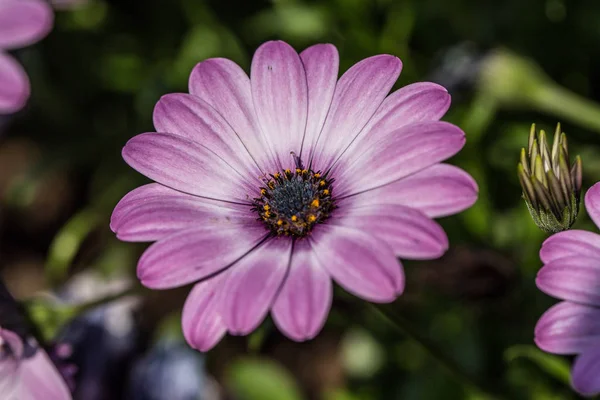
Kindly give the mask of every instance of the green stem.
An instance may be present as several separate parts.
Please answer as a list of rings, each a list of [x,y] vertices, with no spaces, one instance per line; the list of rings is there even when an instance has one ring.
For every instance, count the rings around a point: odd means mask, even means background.
[[[61,229],[54,238],[50,246],[49,253],[46,264],[45,271],[48,280],[53,286],[57,286],[65,280],[68,274],[70,267],[84,240],[102,221],[99,214],[90,210],[84,210],[74,215]]]
[[[470,389],[484,396],[490,400],[505,400],[509,398],[503,395],[498,394],[493,390],[479,381],[461,367],[451,358],[442,351],[439,346],[421,333],[415,328],[389,304],[378,304],[366,303],[392,327],[400,333],[405,335],[417,343],[442,367],[457,380]]]
[[[467,137],[467,145],[473,148],[477,148],[483,135],[495,118],[498,108],[497,102],[495,98],[483,92],[479,92],[471,103],[471,104],[460,126],[462,127]]]
[[[493,222],[492,207],[486,185],[485,169],[483,168],[485,157],[481,150],[481,139],[485,131],[489,128],[495,117],[498,109],[498,105],[496,99],[483,92],[479,92],[471,104],[460,125],[463,129],[467,137],[467,141],[465,147],[462,152],[462,162],[460,166],[470,173],[478,183],[479,187],[479,197],[477,203],[460,215],[466,225],[472,233],[476,234],[480,237],[490,239],[490,226]]]
[[[32,298],[24,302],[25,308],[33,324],[37,327],[38,333],[42,342],[50,342],[54,339],[61,328],[72,320],[85,312],[102,305],[133,295],[141,294],[144,288],[137,286],[133,286],[127,288],[120,292],[87,302],[73,305],[71,304],[59,304],[51,298],[39,297]]]
[[[564,119],[600,133],[600,105],[594,102],[580,96],[560,86],[553,83],[546,83],[540,87],[531,94],[531,100],[534,106],[540,110],[546,112],[556,115]]]

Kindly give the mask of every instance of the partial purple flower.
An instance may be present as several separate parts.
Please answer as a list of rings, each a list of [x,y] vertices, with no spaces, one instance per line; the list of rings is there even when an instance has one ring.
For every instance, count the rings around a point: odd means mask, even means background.
[[[7,114],[16,112],[24,106],[30,94],[29,80],[26,73],[18,62],[5,51],[28,46],[40,40],[47,35],[53,25],[53,12],[48,3],[42,0],[0,0],[0,114]]]
[[[32,335],[29,323],[12,296],[8,291],[2,281],[0,281],[0,393],[3,400],[71,400],[71,394],[63,378],[48,355],[39,345]]]
[[[40,348],[36,348],[34,354],[28,357],[24,354],[24,344],[21,338],[15,333],[0,327],[0,391],[3,399],[10,400],[66,400],[71,399],[70,392],[63,379],[46,353]]]
[[[579,230],[571,230],[554,234],[544,242],[540,252],[540,257],[544,264],[538,274],[536,281],[538,288],[549,295],[564,300],[551,308],[540,318],[535,329],[535,342],[542,350],[557,354],[576,354],[577,356],[572,372],[572,384],[579,393],[589,396],[600,393],[600,234]],[[600,226],[600,183],[596,183],[585,195],[585,204],[588,213],[597,226]]]
[[[315,337],[324,324],[332,302],[332,279],[349,292],[372,302],[391,302],[404,291],[404,274],[397,258],[428,259],[440,257],[449,247],[445,232],[432,218],[450,215],[470,207],[477,198],[477,185],[470,176],[458,168],[440,162],[454,155],[464,146],[465,135],[457,126],[439,121],[451,103],[446,89],[433,83],[415,83],[387,95],[400,74],[402,62],[392,55],[379,55],[360,61],[338,79],[339,54],[333,45],[318,44],[299,53],[281,40],[264,43],[254,54],[250,77],[236,64],[221,57],[200,62],[191,73],[188,94],[169,94],[160,99],[153,114],[156,133],[145,133],[132,138],[122,151],[127,164],[156,182],[127,193],[114,210],[110,227],[122,241],[154,241],[138,262],[138,277],[146,287],[163,290],[196,282],[183,309],[183,331],[190,345],[204,352],[214,346],[225,334],[244,335],[253,331],[270,312],[278,328],[291,339],[302,341]]]

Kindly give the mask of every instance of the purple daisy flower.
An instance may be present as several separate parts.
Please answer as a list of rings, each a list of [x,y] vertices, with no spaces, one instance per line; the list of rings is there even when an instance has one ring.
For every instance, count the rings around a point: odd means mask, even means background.
[[[12,57],[6,53],[6,51],[28,46],[38,41],[47,35],[53,25],[53,12],[47,2],[39,0],[0,0],[0,114],[7,114],[16,112],[24,106],[30,94],[29,80],[26,73],[18,62]]]
[[[32,336],[29,323],[17,304],[4,285],[0,280],[0,398],[8,400],[67,400],[71,399],[70,391],[63,377],[49,356]]]
[[[33,344],[27,346],[33,347],[34,354],[28,355],[22,340],[15,332],[0,328],[0,392],[5,400],[21,400],[25,399],[36,400],[67,400],[71,399],[70,391],[62,377],[45,351]]]
[[[391,302],[404,290],[404,274],[397,258],[428,259],[440,257],[449,245],[444,231],[432,218],[454,214],[474,204],[478,186],[465,171],[439,162],[456,154],[465,144],[465,135],[458,127],[439,120],[450,106],[450,96],[444,88],[432,83],[414,83],[386,97],[400,74],[402,62],[392,55],[376,55],[354,65],[338,80],[339,55],[334,45],[318,44],[299,53],[281,40],[264,43],[253,56],[250,79],[234,61],[218,58],[201,61],[190,74],[189,93],[162,96],[154,111],[155,132],[133,137],[122,151],[127,164],[156,182],[131,191],[115,206],[110,228],[124,241],[155,241],[140,258],[137,273],[144,286],[161,290],[196,282],[183,309],[183,331],[190,345],[204,352],[214,346],[226,332],[236,335],[248,334],[256,328],[270,311],[277,328],[297,342],[313,338],[321,330],[332,303],[332,279],[349,292],[371,302]]]
[[[565,300],[550,308],[539,320],[535,329],[535,342],[542,350],[557,354],[577,354],[572,373],[572,384],[577,391],[584,395],[600,394],[600,234],[579,230],[571,230],[554,234],[544,242],[540,252],[540,257],[544,264],[538,274],[536,281],[538,288],[549,295]],[[596,225],[600,227],[600,183],[596,183],[585,195],[585,204],[588,213]]]

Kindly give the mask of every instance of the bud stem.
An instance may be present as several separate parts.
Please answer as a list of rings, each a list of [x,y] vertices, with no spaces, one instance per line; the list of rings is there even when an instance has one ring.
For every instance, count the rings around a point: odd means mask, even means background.
[[[530,93],[532,104],[541,111],[547,112],[565,119],[600,133],[600,105],[584,98],[552,82],[548,81],[543,85],[537,86],[536,90]]]

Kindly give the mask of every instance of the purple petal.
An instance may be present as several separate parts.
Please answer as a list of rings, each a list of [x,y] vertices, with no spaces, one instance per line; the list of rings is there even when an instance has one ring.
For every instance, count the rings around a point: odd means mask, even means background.
[[[434,83],[426,82],[419,82],[404,87],[396,91],[386,98],[371,120],[344,154],[344,158],[351,159],[361,152],[394,131],[403,126],[420,122],[430,122],[439,120],[447,111],[451,102],[451,98],[446,89]]]
[[[576,256],[582,256],[599,259],[600,263],[600,235],[591,232],[580,230],[571,230],[560,232],[551,236],[544,242],[540,251],[540,258],[546,264],[561,258]]]
[[[183,94],[169,94],[161,98],[155,108],[153,117],[155,128],[158,132],[169,133],[184,137],[204,146],[209,149],[222,159],[231,164],[239,171],[247,173],[249,178],[261,176],[261,172],[236,133],[227,123],[215,109],[201,99],[191,95]]]
[[[182,193],[162,185],[154,183],[151,183],[137,188],[131,191],[124,196],[115,207],[111,216],[110,227],[113,232],[116,232],[119,228],[127,214],[136,209],[141,205],[147,203],[164,198],[166,202],[170,197],[176,193]]]
[[[17,0],[0,1],[0,48],[5,49],[13,49],[27,46],[36,42],[46,36],[52,27],[53,21],[53,13],[51,8],[45,1],[31,0]]]
[[[183,309],[182,322],[183,333],[188,343],[191,347],[203,352],[207,351],[214,347],[221,339],[225,334],[227,329],[219,312],[222,287],[227,272],[223,272],[215,277],[207,279],[195,285],[188,296]]]
[[[0,392],[5,397],[9,399],[18,399],[17,391],[21,388],[19,387],[20,381],[18,371],[19,373],[20,360],[23,353],[23,343],[20,337],[13,332],[0,327],[0,348],[8,347],[11,355],[0,357]]]
[[[18,400],[20,398],[15,394],[19,388],[19,381],[18,372],[19,362],[15,358],[11,357],[4,357],[0,362],[0,391],[6,399],[11,400],[16,399]]]
[[[19,398],[34,400],[70,400],[71,396],[70,392],[64,380],[46,353],[42,349],[38,349],[35,355],[31,358],[23,360],[20,367],[21,393],[27,393]]]
[[[330,109],[313,156],[313,164],[326,171],[332,163],[360,132],[382,103],[397,79],[402,68],[402,63],[398,58],[390,55],[378,55],[363,60],[353,66],[342,76],[337,84]]]
[[[460,168],[446,164],[436,164],[414,174],[378,188],[366,191],[351,197],[353,203],[368,205],[373,203],[373,199],[385,204],[397,204],[407,206],[419,210],[432,219],[455,214],[468,208],[474,204],[477,199],[478,187],[472,177]]]
[[[392,302],[404,290],[404,276],[401,264],[396,258],[391,248],[383,241],[365,232],[352,228],[323,224],[314,228],[312,238],[314,251],[321,264],[338,283],[349,292],[368,301],[379,302]]]
[[[287,43],[280,41],[271,41],[265,43],[258,48],[254,55],[251,68],[251,83],[253,99],[258,120],[265,135],[273,145],[273,149],[281,165],[292,166],[290,152],[300,152],[307,121],[308,96],[307,82],[304,67],[297,52]]]
[[[588,190],[585,196],[585,203],[586,209],[589,215],[596,225],[596,226],[600,227],[600,183],[596,183]]]
[[[462,130],[456,126],[445,122],[428,122],[409,125],[399,129],[392,134],[387,135],[371,147],[363,150],[360,156],[353,160],[348,160],[349,164],[342,169],[336,176],[338,180],[338,196],[350,195],[388,184],[417,172],[446,159],[457,153],[463,146],[465,142],[465,136]]]
[[[197,143],[183,137],[170,134],[158,133],[144,133],[136,136],[129,140],[122,152],[124,160],[136,170],[149,178],[169,187],[194,195],[228,201],[247,203],[249,198],[256,197],[258,188],[251,176],[241,174],[207,148]]]
[[[30,89],[29,80],[25,72],[19,63],[12,57],[0,51],[0,114],[9,114],[20,110],[25,104],[30,94]]]
[[[113,212],[110,226],[120,240],[129,241],[156,241],[178,231],[192,228],[201,225],[208,225],[218,229],[226,226],[247,224],[252,220],[256,219],[256,215],[252,213],[249,206],[207,199],[182,193],[159,184],[148,184],[130,192],[118,203]]]
[[[600,309],[584,305],[568,302],[561,302],[552,307],[544,313],[537,323],[535,329],[535,343],[543,350],[551,353],[560,354],[575,354],[580,353],[591,346],[599,342],[600,338]]]
[[[445,87],[429,82],[417,82],[401,88],[387,97],[368,124],[365,130],[365,135],[372,136],[376,139],[378,135],[383,135],[391,132],[402,126],[420,122],[425,122],[438,121],[447,111],[450,106],[451,98]]]
[[[11,331],[0,327],[0,346],[6,344],[10,350],[11,355],[18,360],[22,357],[24,348],[23,343],[20,337],[15,333]]]
[[[584,256],[575,256],[557,259],[543,266],[538,273],[536,283],[539,289],[551,296],[570,301],[591,305],[600,306],[600,260],[596,258],[591,258]]]
[[[270,171],[276,171],[278,167],[274,160],[274,156],[269,155],[271,146],[264,136],[257,121],[252,96],[250,80],[244,71],[235,63],[227,59],[219,58],[212,58],[198,64],[191,73],[189,84],[189,89],[191,94],[198,97],[215,108],[239,136],[248,150],[259,163]]]
[[[244,335],[248,334],[258,327],[268,312],[285,278],[290,262],[292,242],[289,238],[272,238],[246,256],[230,268],[223,290],[223,297],[221,307],[221,314],[230,333],[234,335]]]
[[[315,257],[314,252],[308,240],[296,241],[293,252],[290,270],[281,290],[273,306],[272,313],[274,321],[280,330],[291,339],[298,341],[304,341],[314,338],[321,330],[326,320],[332,301],[332,285],[331,278]]]
[[[574,363],[572,371],[572,383],[573,387],[576,391],[584,396],[593,396],[600,393],[600,340],[595,346],[585,351],[577,357]]]
[[[448,239],[441,226],[416,209],[395,204],[378,204],[375,199],[371,205],[353,205],[351,201],[344,201],[339,204],[339,210],[332,219],[331,224],[351,227],[373,235],[387,243],[398,257],[410,259],[433,259],[441,257],[448,248]]]
[[[267,233],[263,224],[256,221],[244,227],[226,226],[220,229],[209,226],[200,226],[196,228],[176,233],[151,245],[140,258],[137,271],[138,277],[145,286],[154,289],[166,289],[180,286],[200,280],[225,268],[244,256],[264,238]]]
[[[336,47],[330,44],[317,44],[306,49],[300,54],[306,73],[308,88],[308,114],[306,130],[303,146],[303,149],[310,149],[315,148],[317,140],[321,132],[326,117],[329,111],[336,86],[339,67],[339,55]]]

